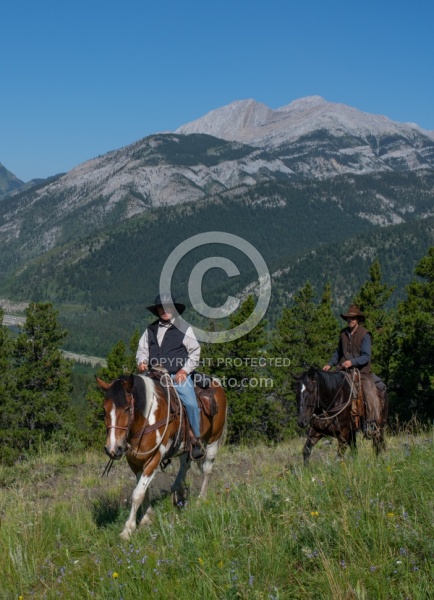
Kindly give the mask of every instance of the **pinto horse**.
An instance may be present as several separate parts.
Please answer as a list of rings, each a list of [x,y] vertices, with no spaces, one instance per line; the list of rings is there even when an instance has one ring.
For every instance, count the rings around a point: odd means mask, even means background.
[[[97,378],[97,383],[105,392],[104,407],[107,436],[105,451],[111,460],[118,460],[125,454],[129,465],[136,476],[137,484],[132,495],[132,504],[130,513],[120,537],[127,540],[136,528],[137,511],[142,507],[141,525],[150,523],[151,506],[149,494],[149,486],[163,458],[167,461],[175,455],[180,457],[180,467],[174,483],[171,489],[175,505],[181,508],[185,503],[185,492],[183,483],[191,463],[187,442],[188,436],[188,425],[185,421],[184,412],[178,398],[175,410],[169,399],[170,383],[166,387],[148,376],[142,375],[120,376],[110,384]],[[201,410],[201,437],[205,450],[205,457],[198,462],[203,478],[199,498],[205,496],[218,448],[223,441],[226,428],[227,406],[224,390],[214,378],[209,388],[213,388],[217,409],[216,415],[209,417]]]
[[[357,396],[354,392],[354,378],[345,371],[326,372],[312,367],[300,376],[296,377],[297,383],[296,391],[298,410],[298,423],[301,428],[308,428],[307,439],[303,449],[303,458],[306,466],[308,463],[312,449],[323,436],[332,436],[338,440],[338,458],[342,457],[347,447],[356,450],[356,432],[363,431],[364,417],[364,408],[363,403],[360,411],[357,415],[352,402],[357,401]],[[387,421],[388,405],[386,391],[382,398],[380,395],[381,407],[381,422],[378,430],[372,437],[374,449],[376,454],[385,449],[384,430]]]

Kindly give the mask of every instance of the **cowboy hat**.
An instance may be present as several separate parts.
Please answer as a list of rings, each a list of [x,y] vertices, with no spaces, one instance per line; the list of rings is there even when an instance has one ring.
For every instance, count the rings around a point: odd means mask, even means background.
[[[185,305],[181,303],[177,303],[175,298],[168,295],[164,295],[162,296],[158,295],[155,299],[153,305],[147,307],[148,310],[158,317],[159,315],[157,310],[159,306],[174,306],[180,316],[185,310]]]
[[[365,320],[365,316],[360,310],[358,306],[354,304],[350,304],[350,305],[346,314],[341,313],[340,315],[342,319],[347,319],[352,317],[356,317],[361,322]]]

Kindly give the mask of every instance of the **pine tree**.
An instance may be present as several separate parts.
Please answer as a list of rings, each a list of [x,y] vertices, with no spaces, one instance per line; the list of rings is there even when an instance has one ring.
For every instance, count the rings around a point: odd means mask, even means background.
[[[372,264],[370,268],[370,280],[364,283],[359,292],[354,299],[354,303],[358,305],[362,313],[366,315],[366,320],[364,325],[372,335],[372,369],[388,383],[390,378],[390,371],[393,358],[396,348],[395,311],[385,309],[385,305],[393,292],[395,288],[381,282],[382,278],[381,266],[377,258]]]
[[[112,348],[108,354],[106,360],[106,366],[101,367],[97,372],[97,376],[107,382],[111,382],[121,375],[133,373],[136,369],[136,362],[135,358],[139,339],[139,331],[136,329],[128,345],[130,352],[127,351],[127,346],[123,340],[119,340]],[[87,395],[88,407],[86,414],[85,427],[80,433],[80,439],[88,445],[94,445],[100,447],[103,442],[105,432],[103,418],[103,400],[104,394],[98,386],[95,384],[88,389]]]
[[[57,321],[57,314],[51,303],[31,303],[26,311],[26,321],[13,346],[13,372],[16,382],[16,391],[13,399],[5,410],[10,421],[11,439],[15,447],[21,450],[28,450],[39,440],[48,440],[56,432],[67,426],[67,412],[69,407],[70,379],[70,363],[63,357],[60,345],[68,333],[61,329]]]
[[[407,288],[407,299],[399,303],[398,312],[398,336],[399,352],[393,374],[394,393],[392,407],[395,412],[406,420],[415,414],[422,418],[434,418],[434,247],[431,247],[426,256],[421,259],[415,270],[416,278]]]
[[[2,325],[4,313],[0,307],[0,461],[9,463],[13,461],[16,456],[16,452],[13,447],[13,440],[11,434],[11,417],[10,413],[15,409],[14,405],[15,391],[15,381],[12,370],[12,342],[8,328]]]
[[[310,366],[322,367],[329,359],[337,346],[339,328],[332,311],[331,293],[330,284],[325,286],[320,303],[314,303],[315,294],[311,284],[309,282],[294,296],[294,303],[291,307],[283,309],[282,317],[277,323],[269,353],[274,384],[274,393],[285,408],[287,416],[287,428],[289,433],[295,429],[295,419],[297,411],[293,375],[298,374]],[[282,366],[278,358],[284,358],[290,361],[290,367]]]
[[[280,406],[273,400],[271,383],[263,366],[267,341],[264,320],[250,331],[246,330],[244,335],[235,340],[218,344],[211,344],[202,349],[202,358],[207,370],[220,379],[225,390],[229,405],[228,434],[230,442],[237,442],[254,443],[261,439],[271,441],[279,440],[281,436],[281,423]],[[229,317],[230,329],[242,325],[252,313],[255,307],[255,302],[253,296],[249,296],[241,305],[238,311]]]

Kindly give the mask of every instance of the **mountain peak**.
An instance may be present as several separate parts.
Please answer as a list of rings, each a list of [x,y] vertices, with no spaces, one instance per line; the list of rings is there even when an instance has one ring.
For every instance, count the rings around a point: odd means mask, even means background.
[[[324,106],[330,104],[329,102],[322,97],[318,95],[309,96],[300,98],[293,101],[289,104],[282,107],[276,110],[283,112],[298,111],[303,111],[311,108],[315,108],[320,106]]]
[[[424,130],[413,124],[398,123],[384,116],[366,113],[344,104],[330,102],[317,95],[296,99],[289,104],[275,110],[252,99],[235,101],[177,129],[176,133],[186,134],[197,133],[205,133],[229,141],[235,141],[261,147],[271,148],[290,143],[319,131],[326,131],[334,137],[353,136],[363,144],[373,137],[390,136],[414,137],[422,135],[432,138],[432,133]]]
[[[175,133],[187,134],[204,133],[230,141],[242,141],[246,142],[250,135],[250,131],[260,126],[272,118],[273,112],[269,107],[252,99],[234,101],[227,105],[211,111],[204,116],[177,129]]]

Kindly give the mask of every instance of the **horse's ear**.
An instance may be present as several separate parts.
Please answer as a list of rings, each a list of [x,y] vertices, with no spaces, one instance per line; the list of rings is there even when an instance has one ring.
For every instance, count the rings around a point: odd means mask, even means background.
[[[308,377],[312,379],[313,378],[315,377],[317,371],[315,367],[311,366],[310,366],[308,370]]]
[[[134,375],[135,374],[131,373],[127,381],[125,381],[125,385],[124,386],[128,393],[132,393],[132,392],[134,385]]]
[[[107,391],[110,387],[111,384],[109,384],[103,381],[103,380],[96,376],[96,381],[99,387],[105,391]]]

